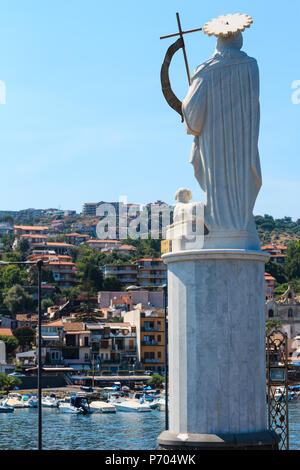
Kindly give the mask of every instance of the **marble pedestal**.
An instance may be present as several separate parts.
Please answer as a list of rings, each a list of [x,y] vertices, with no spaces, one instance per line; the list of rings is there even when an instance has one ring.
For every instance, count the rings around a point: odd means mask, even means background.
[[[229,448],[276,448],[277,436],[267,430],[266,415],[265,324],[265,313],[264,264],[268,259],[268,255],[260,251],[250,251],[238,249],[201,250],[185,251],[166,254],[163,258],[168,267],[169,380],[169,430],[162,433],[157,440],[161,449],[191,448],[196,449]]]

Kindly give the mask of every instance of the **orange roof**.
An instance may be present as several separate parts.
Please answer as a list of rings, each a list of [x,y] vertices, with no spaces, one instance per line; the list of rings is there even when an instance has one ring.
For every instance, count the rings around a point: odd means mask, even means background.
[[[144,258],[140,259],[137,259],[133,262],[144,261],[162,261],[162,258]]]
[[[39,231],[49,230],[49,227],[47,226],[14,226],[14,229],[31,230],[41,230]]]
[[[74,322],[72,323],[64,323],[63,329],[65,330],[63,331],[70,331],[68,332],[79,331],[84,331],[84,324],[81,322]]]
[[[283,245],[279,245],[273,244],[275,245],[269,244],[265,245],[260,248],[263,250],[270,249],[274,250],[279,249],[287,249],[287,246]]]
[[[265,273],[265,279],[271,280],[275,280],[275,278],[270,275],[271,274]]]
[[[61,261],[51,261],[50,260],[49,265],[63,265],[61,266],[65,265],[70,266],[70,265],[75,266],[75,264],[71,262]]]
[[[42,323],[42,326],[48,326],[59,327],[63,327],[64,325],[62,321],[63,320],[54,320],[56,321],[46,323]]]
[[[0,328],[0,337],[1,335],[6,336],[13,336],[13,334],[10,328]]]

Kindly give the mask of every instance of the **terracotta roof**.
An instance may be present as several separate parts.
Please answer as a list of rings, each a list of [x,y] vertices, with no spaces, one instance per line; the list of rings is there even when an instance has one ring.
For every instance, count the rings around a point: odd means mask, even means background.
[[[58,327],[62,327],[64,326],[64,322],[63,324],[62,320],[55,320],[55,321],[44,323],[42,323],[42,326],[49,326]]]
[[[49,227],[47,226],[14,226],[14,229],[32,230],[41,230],[39,231],[49,230]]]
[[[142,259],[137,259],[133,262],[135,263],[139,261],[162,261],[162,258],[140,258]]]
[[[13,336],[13,334],[10,328],[0,328],[0,337],[1,335],[6,336]]]
[[[271,280],[275,280],[275,278],[270,275],[271,274],[265,273],[265,279]]]
[[[35,244],[35,246],[50,246],[48,247],[54,246],[52,247],[56,246],[60,247],[61,246],[69,247],[73,247],[74,245],[66,243],[60,242],[44,242],[46,243]]]
[[[84,329],[84,323],[80,322],[75,322],[73,323],[64,323],[64,331],[83,331]]]
[[[68,266],[75,266],[75,264],[71,262],[63,261],[51,261],[50,260],[49,265],[53,265]]]

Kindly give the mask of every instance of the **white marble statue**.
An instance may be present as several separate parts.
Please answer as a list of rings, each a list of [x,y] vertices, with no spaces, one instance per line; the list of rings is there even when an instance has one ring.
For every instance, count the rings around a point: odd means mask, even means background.
[[[178,251],[190,249],[202,249],[204,240],[204,204],[200,202],[190,202],[192,198],[192,194],[191,191],[185,188],[179,188],[175,194],[175,199],[177,202],[174,209],[174,213],[173,224],[167,228],[167,239],[172,240],[172,251]]]
[[[256,60],[241,51],[243,39],[239,29],[234,35],[221,29],[221,33],[217,31],[204,32],[218,37],[215,53],[204,63],[197,68],[193,76],[188,93],[182,104],[182,110],[187,133],[195,136],[192,148],[191,159],[194,169],[195,176],[206,196],[205,215],[205,224],[209,232],[205,239],[205,248],[229,248],[260,249],[259,242],[254,223],[253,212],[255,201],[262,183],[258,146],[260,113],[259,102],[259,73]]]

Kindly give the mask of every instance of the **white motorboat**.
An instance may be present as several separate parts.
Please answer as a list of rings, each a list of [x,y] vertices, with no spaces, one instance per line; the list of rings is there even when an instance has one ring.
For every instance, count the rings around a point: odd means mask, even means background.
[[[29,398],[26,403],[27,403],[27,406],[31,408],[37,408],[38,406],[38,400],[36,396],[33,396]]]
[[[7,405],[6,400],[2,400],[4,401],[0,401],[0,413],[7,413],[15,411],[13,410],[15,409],[11,406]]]
[[[47,396],[42,398],[42,406],[45,407],[56,408],[58,407],[58,403],[55,397]]]
[[[59,401],[59,410],[63,412],[68,413],[79,414],[79,413],[83,414],[90,413],[91,411],[89,405],[85,397],[73,396],[75,397],[65,397],[63,400]]]
[[[25,402],[22,398],[22,395],[15,393],[10,393],[5,401],[5,403],[9,406],[15,408],[13,409],[19,408],[23,408],[27,407],[26,400]]]
[[[114,413],[116,412],[116,408],[112,403],[108,403],[103,401],[92,401],[89,405],[92,412],[110,413]]]
[[[58,404],[59,410],[65,413],[68,413],[79,414],[80,412],[79,408],[74,407],[71,403],[71,399],[70,397],[66,397],[66,398],[60,401],[59,402]]]
[[[122,400],[109,401],[112,404],[116,407],[117,411],[134,412],[150,412],[151,410],[150,406],[149,405],[144,403],[140,403],[139,401],[132,399],[124,399]]]
[[[161,411],[165,411],[165,398],[160,398],[157,402],[157,409],[159,409]]]

